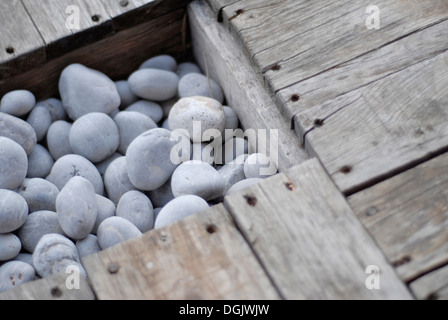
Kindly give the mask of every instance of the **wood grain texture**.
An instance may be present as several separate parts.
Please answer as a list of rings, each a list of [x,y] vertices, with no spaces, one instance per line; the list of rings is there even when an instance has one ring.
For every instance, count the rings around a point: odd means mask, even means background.
[[[409,292],[354,214],[342,196],[317,160],[313,159],[291,169],[285,174],[279,174],[239,193],[225,198],[225,205],[234,218],[237,225],[251,245],[257,256],[285,299],[411,299]],[[366,267],[374,264],[380,268],[381,290],[370,290],[366,288]]]
[[[445,71],[448,66],[448,51],[400,71],[362,88],[336,98],[299,115],[298,122],[305,124],[319,124],[305,136],[305,145],[312,154],[316,153],[340,189],[346,194],[350,194],[409,168],[445,151],[448,146],[448,111],[445,107],[448,102],[448,95],[445,89],[448,84],[448,75]]]
[[[398,274],[404,281],[409,281],[448,262],[448,153],[435,158],[401,174],[360,192],[348,198],[350,204],[356,214],[383,251],[390,262],[395,265]]]
[[[94,294],[89,285],[86,279],[82,277],[80,278],[79,289],[68,289],[65,284],[67,279],[68,274],[60,273],[59,274],[53,275],[46,278],[37,280],[27,283],[5,292],[0,293],[0,300],[94,300],[95,298]]]
[[[0,79],[2,79],[26,70],[32,66],[45,62],[45,53],[44,42],[38,31],[35,27],[32,20],[28,14],[25,8],[22,4],[21,0],[0,1],[0,21],[1,25],[0,34]]]
[[[448,300],[448,266],[444,266],[414,281],[410,285],[410,287],[415,296],[419,299],[442,300]]]
[[[222,205],[219,205],[166,227],[148,232],[142,236],[85,258],[83,263],[87,271],[98,299],[185,299],[189,300],[206,299],[233,299],[237,300],[256,299],[277,299],[278,295],[230,217]],[[112,274],[108,271],[108,267],[112,262],[119,270]]]
[[[237,113],[244,128],[264,129],[269,131],[267,143],[276,140],[270,138],[271,129],[278,129],[278,165],[281,170],[285,170],[306,160],[308,156],[299,143],[297,137],[290,128],[290,124],[284,120],[276,108],[272,99],[261,82],[256,75],[251,65],[222,24],[216,22],[213,12],[201,1],[195,1],[189,5],[189,17],[192,35],[192,44],[196,60],[201,66],[203,70],[207,70],[211,78],[219,82],[224,91],[227,99],[227,104],[231,105]]]
[[[298,122],[297,115],[334,98],[365,86],[418,63],[424,60],[429,59],[444,51],[448,50],[448,20],[427,28],[360,57],[340,65],[299,83],[279,91],[276,96],[278,105],[282,107],[281,111],[287,119],[295,116],[295,127],[302,130],[297,132],[300,139],[308,131],[314,127],[313,123],[307,125]],[[297,101],[292,101],[293,94],[301,98]]]
[[[185,9],[180,9],[138,25],[121,31],[112,36],[70,52],[26,72],[7,79],[0,79],[0,97],[7,92],[18,88],[27,89],[33,92],[39,100],[58,95],[58,83],[61,71],[71,63],[80,63],[103,72],[115,80],[127,79],[130,74],[137,69],[142,62],[154,55],[165,53],[170,54],[179,59],[187,57],[189,48],[184,46],[182,30],[183,18],[185,14]]]

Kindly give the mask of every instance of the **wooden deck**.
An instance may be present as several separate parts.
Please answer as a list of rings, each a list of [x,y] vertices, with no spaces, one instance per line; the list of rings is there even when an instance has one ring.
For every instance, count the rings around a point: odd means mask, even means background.
[[[244,128],[279,129],[279,165],[281,173],[247,190],[225,198],[224,203],[185,220],[91,256],[83,261],[89,277],[78,293],[65,293],[64,282],[41,285],[46,279],[27,284],[0,295],[0,299],[26,298],[147,299],[448,299],[448,2],[441,0],[406,1],[376,0],[381,17],[379,30],[366,27],[368,1],[242,0],[192,1],[188,8],[192,48],[197,61],[224,89],[228,103],[235,108]],[[84,29],[75,35],[59,28],[62,21],[47,22],[51,12],[45,17],[27,0],[1,3],[0,20],[12,25],[8,32],[0,32],[0,45],[7,47],[0,54],[0,93],[19,86],[39,89],[32,77],[44,72],[52,84],[61,65],[77,59],[107,72],[115,62],[113,44],[132,38],[125,51],[136,47],[156,29],[175,35],[164,48],[148,45],[148,51],[166,50],[178,55],[189,47],[185,33],[185,2],[164,1],[129,1],[127,10],[117,1],[55,1],[54,10],[63,10],[69,3],[87,4]],[[365,282],[371,274],[365,270],[372,265],[379,268],[381,289],[368,289]],[[5,7],[23,15],[23,28],[16,29]],[[132,61],[128,68],[135,67],[143,57],[128,55],[120,58]],[[101,23],[91,23],[94,15],[101,16]],[[114,59],[111,64],[101,64],[104,57]],[[102,47],[105,56],[92,54]],[[84,39],[96,27],[95,37]],[[168,15],[174,26],[166,25]],[[62,41],[72,39],[68,48]],[[12,45],[14,53],[4,53]]]

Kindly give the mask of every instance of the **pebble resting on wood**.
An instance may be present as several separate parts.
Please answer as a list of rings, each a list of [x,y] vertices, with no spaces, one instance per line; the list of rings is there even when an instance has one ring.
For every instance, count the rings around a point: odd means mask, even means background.
[[[63,271],[69,266],[75,266],[86,277],[80,258],[139,236],[155,228],[161,228],[205,209],[222,200],[225,195],[232,193],[276,173],[277,167],[264,174],[263,169],[272,168],[272,161],[263,154],[249,155],[248,141],[232,133],[239,125],[238,117],[231,107],[222,105],[226,98],[217,83],[201,74],[198,66],[190,62],[179,64],[168,54],[148,59],[129,78],[113,82],[107,75],[79,64],[66,66],[60,77],[59,88],[60,100],[54,97],[37,103],[33,93],[26,90],[16,90],[2,97],[0,105],[0,292],[11,289],[26,282]]]

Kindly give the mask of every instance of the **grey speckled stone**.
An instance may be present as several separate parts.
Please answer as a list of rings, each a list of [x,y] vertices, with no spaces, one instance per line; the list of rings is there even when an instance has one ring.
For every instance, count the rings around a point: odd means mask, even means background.
[[[58,217],[56,212],[50,211],[37,211],[30,214],[22,227],[18,230],[17,234],[20,239],[22,243],[23,248],[27,250],[28,252],[33,253],[37,244],[42,237],[47,234],[55,233],[59,234],[64,235],[63,231],[59,224]]]
[[[100,245],[103,250],[113,246],[117,244],[137,237],[142,235],[141,231],[129,221],[121,217],[116,216],[107,219],[102,222],[99,227],[97,236]]]
[[[141,65],[139,69],[148,69],[148,68],[164,70],[168,71],[175,72],[177,68],[177,63],[176,61],[172,56],[168,55],[159,55],[151,58],[147,60]]]
[[[16,230],[24,224],[27,218],[29,210],[26,202],[24,198],[18,194],[10,190],[0,189],[0,233],[8,233]]]
[[[86,67],[80,64],[71,64],[62,71],[59,81],[59,90],[65,110],[71,119],[75,120],[86,114],[93,112],[99,112],[108,114],[119,107],[121,103],[120,96],[114,82],[104,74],[98,71]]]
[[[48,149],[53,158],[57,160],[63,156],[68,154],[72,154],[73,152],[69,142],[69,135],[72,124],[62,120],[53,123],[49,128],[47,132],[47,143]]]
[[[126,157],[122,156],[113,161],[108,167],[104,175],[104,182],[107,194],[109,199],[116,205],[119,201],[122,195],[129,191],[137,189],[130,181],[127,171]]]
[[[77,240],[85,238],[89,234],[90,234],[96,222],[98,209],[96,196],[94,188],[90,181],[82,177],[77,176],[70,179],[59,194],[56,200],[56,207],[59,223],[65,234],[71,238]]]
[[[162,101],[170,99],[176,95],[178,86],[179,78],[175,73],[169,71],[154,69],[141,69],[132,73],[128,80],[129,85],[133,93],[138,96],[145,99],[155,101]]]
[[[181,196],[174,199],[164,206],[162,210],[158,214],[155,224],[155,228],[162,228],[168,225],[204,210],[210,207],[204,199],[194,195],[184,195],[186,196]]]
[[[81,258],[88,256],[92,254],[98,253],[101,249],[100,245],[99,245],[97,237],[94,235],[90,234],[85,238],[76,242],[76,246],[78,250],[78,252]]]
[[[45,178],[50,172],[54,164],[53,158],[47,149],[41,145],[37,144],[31,154],[29,155],[28,164],[27,178]]]
[[[52,122],[52,118],[49,110],[41,106],[38,106],[33,109],[29,115],[27,119],[27,123],[31,125],[35,131],[38,142],[42,140],[45,136]]]
[[[55,203],[59,190],[54,184],[44,179],[40,178],[34,178],[30,179],[25,179],[22,185],[18,188],[17,193],[21,195],[26,201],[28,205],[30,213],[43,210],[56,211]]]
[[[30,112],[35,105],[36,101],[34,95],[30,91],[26,90],[15,90],[10,92],[9,92],[3,96],[0,102],[0,112],[7,113],[14,116],[21,116],[25,115]]]
[[[210,141],[212,137],[203,135],[207,130],[214,129],[213,131],[217,131],[215,135],[216,136],[222,135],[225,127],[225,114],[221,103],[211,98],[195,96],[181,99],[174,105],[170,112],[168,120],[170,130],[183,129],[187,130],[190,138],[192,142],[205,142]],[[200,124],[200,128],[196,127]]]
[[[212,79],[207,79],[207,77],[201,74],[195,73],[189,73],[181,78],[179,82],[178,89],[178,96],[181,98],[196,96],[200,96],[212,98],[222,103],[224,102],[224,95],[220,86]]]
[[[18,255],[20,251],[22,246],[21,245],[20,239],[14,234],[10,233],[6,233],[4,234],[0,234],[0,261],[4,261],[9,260],[14,258]]]
[[[138,191],[134,190],[126,193],[122,196],[117,206],[116,215],[124,218],[128,220],[132,223],[143,233],[153,229],[154,221],[153,206],[150,200],[146,195]]]
[[[69,137],[69,142],[73,152],[83,156],[92,162],[95,163],[101,162],[111,156],[118,148],[120,141],[120,132],[115,122],[107,115],[103,113],[98,113],[90,113],[80,117],[74,122],[70,130]]]
[[[206,200],[211,200],[216,198],[222,196],[225,186],[225,180],[219,173],[219,172],[210,165],[201,161],[196,160],[192,161],[189,161],[182,164],[175,170],[171,178],[171,186],[173,194],[176,197],[189,194],[196,195]]]
[[[5,292],[25,283],[35,280],[35,271],[33,267],[29,264],[21,261],[11,261],[6,263],[0,267],[0,292]]]
[[[147,131],[158,127],[156,123],[150,118],[145,115],[138,112],[130,111],[122,111],[117,114],[114,118],[114,120],[119,129],[120,137],[120,143],[118,149],[119,153],[126,154],[127,149],[134,139],[143,133]]]
[[[125,111],[133,111],[141,113],[147,116],[152,119],[155,123],[158,123],[163,117],[163,111],[161,106],[157,103],[150,101],[145,100],[141,100],[134,103],[128,107]]]
[[[165,129],[157,128],[148,131],[139,136],[132,142],[127,151],[126,158],[128,176],[132,184],[138,189],[146,191],[154,190],[162,186],[170,177],[176,167],[171,160],[171,149],[176,146],[176,141],[171,141],[171,132]]]
[[[197,73],[201,74],[201,71],[197,64],[190,62],[183,62],[178,65],[177,74],[178,75],[180,79],[184,76],[191,73]]]
[[[104,195],[104,186],[102,178],[96,167],[88,160],[82,156],[73,154],[69,154],[62,157],[56,161],[50,173],[46,179],[51,182],[55,185],[61,190],[70,179],[75,176],[80,176],[85,178],[90,181],[93,185],[97,194]]]
[[[27,173],[28,167],[28,159],[26,154],[23,148],[18,144],[12,140],[4,137],[0,137],[0,188],[4,189],[8,189],[15,190],[21,185],[25,178]]]
[[[14,141],[20,145],[25,151],[28,156],[32,151],[37,142],[36,134],[32,126],[25,121],[19,118],[10,115],[5,113],[0,112],[0,137],[5,137],[10,139]]]
[[[80,259],[78,251],[74,243],[64,236],[57,234],[47,234],[40,239],[33,254],[33,265],[37,273],[43,278],[62,272],[66,272],[68,267],[73,267],[78,268],[81,276],[87,277],[86,273],[80,262]]]

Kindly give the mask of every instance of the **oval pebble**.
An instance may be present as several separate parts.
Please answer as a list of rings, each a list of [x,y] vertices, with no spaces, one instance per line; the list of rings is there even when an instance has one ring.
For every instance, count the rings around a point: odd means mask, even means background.
[[[86,238],[79,240],[76,242],[76,246],[78,250],[79,256],[82,258],[99,252],[102,251],[97,238],[95,235],[89,234]]]
[[[208,203],[203,199],[197,196],[193,195],[185,195],[176,198],[171,201],[163,207],[163,208],[159,213],[155,222],[155,229],[161,228],[199,212],[209,208]]]
[[[21,185],[25,178],[27,173],[28,167],[28,159],[26,154],[23,148],[18,144],[12,140],[4,137],[0,137],[0,189],[6,189],[15,190]]]
[[[227,196],[239,191],[247,188],[258,183],[264,179],[258,178],[249,178],[240,181],[236,183],[227,191],[225,195]]]
[[[12,259],[16,257],[19,253],[22,247],[21,244],[20,239],[14,234],[10,233],[6,233],[4,234],[0,234],[0,261],[4,261]]]
[[[163,112],[162,107],[158,104],[154,102],[145,100],[140,100],[132,104],[127,108],[126,107],[125,111],[131,111],[138,112],[147,116],[152,119],[155,123],[158,123],[163,117]]]
[[[154,206],[158,207],[162,207],[175,198],[172,192],[171,187],[171,180],[170,178],[167,182],[160,187],[155,190],[154,190],[147,192],[147,194]]]
[[[129,221],[121,217],[116,216],[107,219],[102,222],[99,226],[97,236],[100,247],[104,250],[117,244],[137,237],[142,235],[141,231]]]
[[[190,62],[183,62],[178,65],[177,71],[177,75],[178,75],[180,79],[184,76],[191,73],[197,73],[201,74],[201,71],[197,64]]]
[[[153,229],[154,221],[153,206],[150,200],[146,195],[138,191],[134,190],[126,193],[121,197],[119,202],[117,206],[116,215],[117,216],[124,218],[128,220],[133,224],[143,233]]]
[[[244,171],[246,178],[265,178],[273,175],[277,173],[277,167],[275,163],[268,157],[264,154],[260,153],[256,153],[249,155],[244,164]]]
[[[176,142],[171,140],[171,132],[165,129],[158,128],[147,131],[135,139],[128,148],[126,156],[126,165],[129,178],[132,184],[138,189],[146,191],[154,190],[162,186],[170,177],[176,167],[171,158],[171,150],[176,146]]]
[[[29,210],[27,203],[24,198],[15,192],[8,190],[4,189],[0,189],[0,234],[4,233],[8,233],[16,230],[22,226],[25,222],[28,216]]]
[[[59,120],[51,124],[47,132],[47,143],[48,149],[53,158],[57,160],[62,157],[69,154],[73,154],[73,151],[70,145],[69,140],[69,135],[72,124],[63,120]]]
[[[144,99],[156,101],[162,101],[170,99],[176,95],[178,86],[179,78],[175,73],[168,71],[156,69],[141,69],[131,74],[128,80],[129,86],[134,94]]]
[[[24,262],[32,266],[32,254],[30,253],[19,253],[14,259],[13,261],[19,261]]]
[[[73,154],[69,154],[62,157],[55,162],[50,173],[46,179],[51,182],[55,185],[61,190],[70,179],[75,176],[80,176],[85,178],[90,181],[93,185],[97,194],[104,195],[104,186],[102,178],[96,167],[88,160],[82,156]]]
[[[198,160],[193,160],[181,164],[174,172],[171,178],[171,186],[173,194],[176,198],[183,195],[196,195],[206,200],[212,200],[221,196],[222,196],[225,186],[225,180],[218,171],[209,164]]]
[[[51,116],[52,122],[53,122],[61,120],[67,120],[68,116],[64,108],[62,101],[58,99],[54,98],[49,98],[49,99],[41,101],[40,101],[36,104],[35,108],[39,107],[43,107],[48,110]]]
[[[124,155],[118,152],[115,152],[115,153],[106,159],[96,164],[95,165],[101,175],[104,175],[108,167],[112,162],[118,158],[123,156]]]
[[[71,119],[75,120],[88,113],[97,112],[108,114],[119,107],[121,103],[120,96],[114,82],[103,73],[86,67],[80,64],[71,64],[62,71],[59,81],[59,90],[65,110]]]
[[[224,102],[224,95],[221,88],[213,79],[209,79],[205,76],[201,74],[197,73],[189,73],[181,78],[178,85],[178,96],[181,98],[191,97],[196,96],[200,96],[212,98],[222,103]]]
[[[27,178],[44,178],[50,173],[53,166],[54,162],[53,158],[47,149],[41,145],[37,144],[32,152],[29,156],[28,161],[28,165]]]
[[[244,163],[248,155],[244,154],[220,168],[218,172],[221,174],[225,181],[224,195],[234,184],[240,181],[246,179],[244,171]]]
[[[169,71],[173,72],[176,71],[177,67],[177,63],[175,59],[172,56],[168,55],[159,55],[151,58],[147,60],[141,65],[139,69],[157,69]]]
[[[34,280],[36,275],[34,268],[30,264],[20,261],[11,261],[4,264],[0,267],[0,292],[4,292],[10,290],[23,284]]]
[[[92,234],[97,234],[97,231],[100,224],[105,220],[110,217],[115,216],[116,212],[116,207],[114,203],[109,199],[100,195],[96,194],[97,206],[98,210],[97,212],[97,216],[95,224],[92,230]]]
[[[82,276],[86,277],[87,275],[82,265],[81,265],[78,251],[74,243],[66,237],[58,234],[47,234],[40,239],[33,254],[33,265],[37,273],[43,278],[62,272],[66,272],[68,267],[77,268]]]
[[[122,156],[113,161],[108,167],[104,175],[104,182],[107,194],[110,200],[116,205],[119,201],[122,195],[129,191],[137,189],[130,181],[127,171],[126,156]]]
[[[0,111],[14,116],[21,116],[25,115],[31,111],[36,104],[36,100],[34,94],[27,90],[14,90],[4,95],[0,102]]]
[[[77,240],[85,238],[92,230],[96,222],[98,209],[96,196],[94,188],[90,181],[82,177],[77,176],[70,179],[59,194],[56,200],[56,207],[58,220],[61,227],[65,234],[71,238]]]
[[[181,99],[174,105],[170,112],[168,120],[170,130],[183,129],[187,130],[190,138],[192,142],[206,142],[212,140],[210,138],[222,135],[225,128],[225,114],[221,103],[211,98],[195,96]],[[207,131],[216,134],[209,136],[205,135],[203,133]]]
[[[80,117],[74,122],[70,130],[69,137],[69,142],[72,150],[75,153],[83,156],[92,162],[97,163],[110,157],[118,148],[120,141],[120,135],[118,127],[111,117],[103,113],[98,113],[90,113]]]
[[[25,151],[28,156],[32,151],[37,142],[36,134],[32,126],[25,121],[19,118],[10,115],[5,113],[0,112],[0,137],[5,137],[10,139],[19,144]]]
[[[58,217],[56,212],[50,211],[37,211],[30,214],[25,222],[22,227],[18,230],[17,234],[22,244],[23,248],[27,250],[28,252],[33,253],[37,244],[42,237],[47,234],[55,233],[63,235],[65,234],[59,224]]]
[[[127,149],[134,139],[143,133],[147,131],[158,127],[154,121],[150,118],[138,112],[130,111],[121,111],[113,118],[119,130],[120,136],[118,151],[122,154],[126,154]]]
[[[118,94],[119,92],[121,103],[119,108],[123,109],[130,105],[138,100],[138,97],[132,92],[130,88],[127,80],[119,80],[121,81],[116,81],[115,84],[117,88]]]
[[[49,128],[52,123],[52,118],[49,110],[41,106],[36,106],[31,112],[28,117],[27,121],[33,128],[36,134],[37,141],[39,142],[43,140]]]
[[[28,205],[30,213],[37,211],[45,210],[52,211],[56,211],[56,207],[55,204],[57,196],[59,193],[59,189],[55,185],[48,181],[44,179],[40,178],[33,178],[29,179],[25,179],[22,185],[18,188],[17,193],[23,197],[26,201]]]

